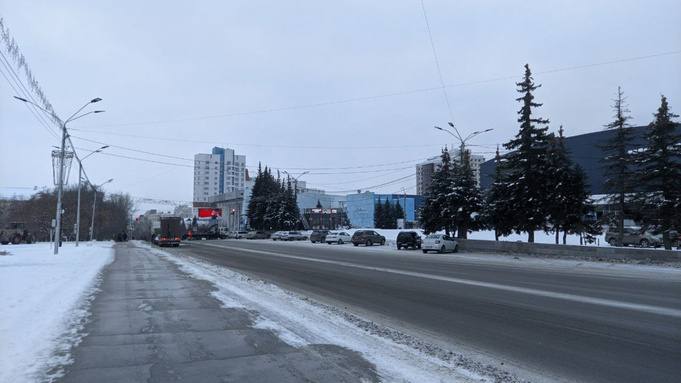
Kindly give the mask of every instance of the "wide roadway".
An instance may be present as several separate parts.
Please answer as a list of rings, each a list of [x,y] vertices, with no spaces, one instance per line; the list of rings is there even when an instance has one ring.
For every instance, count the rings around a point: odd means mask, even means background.
[[[388,251],[380,249],[320,244],[283,244],[267,240],[189,241],[173,251],[251,274],[336,305],[343,305],[363,315],[411,333],[421,335],[451,349],[473,352],[481,358],[533,380],[601,382],[678,382],[681,375],[681,272],[633,266],[609,268],[602,264],[595,265],[560,262],[541,262],[520,258],[458,254],[446,255],[424,255],[419,251]]]

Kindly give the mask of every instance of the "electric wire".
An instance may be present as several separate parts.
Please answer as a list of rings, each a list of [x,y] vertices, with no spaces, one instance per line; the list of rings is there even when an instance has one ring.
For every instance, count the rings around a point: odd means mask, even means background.
[[[215,114],[191,117],[184,117],[172,119],[127,122],[115,124],[108,124],[80,130],[95,131],[91,128],[155,125],[224,118],[271,113],[275,112],[293,110],[315,108],[334,105],[375,100],[386,98],[438,91],[442,89],[442,85],[435,87],[429,87],[384,93],[375,95],[354,97],[342,99],[279,107],[274,107],[238,112]],[[575,65],[545,70],[534,71],[535,75],[560,73],[609,65],[625,63],[661,57],[681,54],[681,50],[676,50],[645,55],[634,56],[592,63]],[[508,75],[484,79],[445,84],[446,88],[462,87],[517,79],[519,75]]]

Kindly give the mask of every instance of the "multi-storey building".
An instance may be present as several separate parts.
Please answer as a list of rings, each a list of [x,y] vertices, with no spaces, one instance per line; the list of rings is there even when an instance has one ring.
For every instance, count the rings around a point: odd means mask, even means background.
[[[211,197],[230,192],[243,191],[246,177],[246,161],[245,156],[235,154],[234,150],[226,148],[214,147],[211,154],[198,153],[194,157],[194,196],[193,200],[195,205],[208,202]]]
[[[432,177],[434,173],[441,164],[441,156],[432,157],[423,162],[416,165],[416,183],[417,195],[426,195],[432,183]],[[480,165],[485,161],[484,156],[481,155],[471,154],[469,158],[471,168],[474,174],[476,180],[476,184],[480,187]],[[458,149],[451,152],[451,157],[453,161],[458,161],[460,157]]]

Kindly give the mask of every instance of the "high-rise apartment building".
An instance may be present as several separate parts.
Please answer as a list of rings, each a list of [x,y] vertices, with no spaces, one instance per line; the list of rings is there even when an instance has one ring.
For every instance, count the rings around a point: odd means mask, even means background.
[[[226,193],[237,191],[243,191],[246,177],[246,158],[242,155],[236,155],[233,149],[226,148],[214,147],[211,154],[198,153],[194,157],[194,196],[193,200],[195,203],[208,202],[210,197]]]
[[[426,195],[432,183],[432,177],[434,173],[441,164],[441,157],[439,156],[429,158],[425,161],[416,165],[416,183],[417,195]],[[485,161],[484,156],[480,155],[470,154],[470,165],[475,177],[477,186],[480,186],[480,165]],[[451,157],[453,161],[458,161],[460,157],[458,149],[451,152]]]

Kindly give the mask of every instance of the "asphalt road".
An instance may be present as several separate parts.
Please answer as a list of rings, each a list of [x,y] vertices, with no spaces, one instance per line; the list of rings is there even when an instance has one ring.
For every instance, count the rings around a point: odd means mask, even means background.
[[[420,252],[395,252],[321,244],[313,246],[273,243],[269,241],[191,241],[172,251],[252,274],[279,284],[385,320],[406,330],[429,336],[456,349],[476,350],[482,355],[527,372],[527,377],[556,381],[607,382],[679,382],[681,370],[681,273],[667,271],[656,273],[650,269],[591,267],[555,267],[524,260],[498,262],[464,255],[424,255]]]

